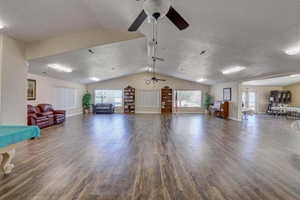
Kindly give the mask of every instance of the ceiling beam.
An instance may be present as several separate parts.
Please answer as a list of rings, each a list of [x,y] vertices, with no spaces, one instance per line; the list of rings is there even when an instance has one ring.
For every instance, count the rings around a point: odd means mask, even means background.
[[[134,39],[144,37],[144,35],[137,33],[123,32],[119,31],[105,30],[89,30],[91,31],[80,32],[68,34],[62,36],[51,38],[44,40],[31,42],[26,44],[26,48],[25,55],[27,60],[31,60],[33,59],[55,55],[81,49],[89,48],[102,45]]]

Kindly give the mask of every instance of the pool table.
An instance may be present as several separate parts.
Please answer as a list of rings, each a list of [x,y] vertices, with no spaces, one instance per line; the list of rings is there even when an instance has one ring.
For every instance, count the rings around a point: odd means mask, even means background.
[[[15,154],[15,148],[17,143],[30,139],[40,137],[40,129],[36,126],[0,126],[0,168],[3,170],[4,174],[10,174],[14,166],[11,162]]]

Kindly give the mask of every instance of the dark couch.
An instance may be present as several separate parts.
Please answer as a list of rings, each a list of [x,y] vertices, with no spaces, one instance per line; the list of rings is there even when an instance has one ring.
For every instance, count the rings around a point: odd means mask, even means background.
[[[93,105],[93,113],[96,114],[110,114],[114,113],[114,105],[112,104],[97,104]]]
[[[38,106],[34,106],[30,105],[27,106],[27,114],[28,112],[27,119],[27,124],[30,125],[35,125],[41,127],[39,128],[43,128],[57,124],[63,123],[65,121],[66,117],[66,112],[63,110],[54,110],[50,104],[39,104]]]

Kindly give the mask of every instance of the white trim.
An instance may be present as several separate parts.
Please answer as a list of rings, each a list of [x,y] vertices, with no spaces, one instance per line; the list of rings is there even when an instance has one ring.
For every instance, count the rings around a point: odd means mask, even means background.
[[[243,121],[236,118],[232,117],[228,117],[228,119],[236,121]]]
[[[161,114],[161,112],[149,111],[136,111],[135,114]]]
[[[135,114],[161,114],[161,112],[151,111],[136,111]],[[205,114],[205,112],[172,112],[174,113],[169,113],[172,114]]]
[[[83,112],[81,111],[79,112],[74,113],[70,114],[67,114],[66,116],[67,118],[79,115],[83,114]]]
[[[253,113],[256,114],[267,114],[267,112],[255,112],[257,113]]]
[[[172,112],[175,114],[205,114],[205,112],[204,111],[198,112],[194,112],[182,111],[178,111],[176,112]]]

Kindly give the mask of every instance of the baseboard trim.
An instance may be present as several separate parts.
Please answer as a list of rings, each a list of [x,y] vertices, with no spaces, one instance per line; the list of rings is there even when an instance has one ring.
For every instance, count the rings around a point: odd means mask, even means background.
[[[138,111],[134,113],[138,114],[161,114],[161,112],[149,111]],[[171,114],[205,114],[205,112],[174,112]]]
[[[238,122],[242,121],[236,118],[230,117],[229,117],[228,119],[236,121],[240,121]]]
[[[174,114],[205,114],[205,112],[174,112]]]
[[[137,114],[160,114],[160,112],[155,112],[151,111],[153,112],[149,111],[144,111],[146,112],[140,111],[134,112]]]
[[[83,112],[76,112],[78,113],[67,114],[66,116],[67,118],[79,115],[83,114]]]

